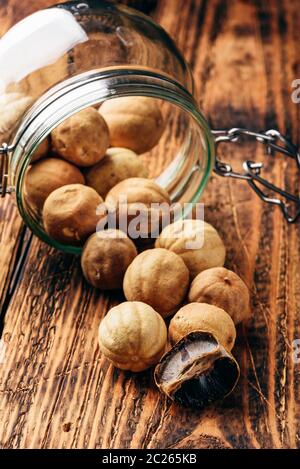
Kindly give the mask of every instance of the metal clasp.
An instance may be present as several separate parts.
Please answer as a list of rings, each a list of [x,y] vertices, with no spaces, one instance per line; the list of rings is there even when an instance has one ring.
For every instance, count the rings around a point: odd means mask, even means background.
[[[3,198],[6,194],[6,193],[10,192],[10,188],[8,187],[9,169],[9,154],[14,148],[4,143],[0,148],[0,197]]]
[[[243,163],[244,173],[235,172],[230,164],[221,161],[217,155],[216,159],[214,171],[218,174],[224,177],[230,177],[238,179],[246,180],[258,196],[267,203],[279,206],[285,218],[288,223],[294,223],[300,215],[300,198],[276,186],[262,177],[261,172],[264,166],[261,162],[255,162],[247,160]],[[229,130],[216,130],[212,131],[217,145],[223,142],[237,142],[243,137],[251,138],[264,145],[265,145],[267,154],[271,155],[277,152],[294,159],[300,171],[300,154],[297,147],[284,135],[278,131],[272,129],[261,132],[257,132],[241,128],[233,128]],[[294,216],[290,214],[288,204],[283,200],[276,197],[272,197],[269,191],[279,195],[288,202],[296,204]],[[267,189],[268,193],[262,189]]]

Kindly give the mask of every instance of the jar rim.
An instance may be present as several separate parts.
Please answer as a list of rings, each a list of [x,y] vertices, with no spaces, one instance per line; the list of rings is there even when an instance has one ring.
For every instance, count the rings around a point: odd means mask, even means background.
[[[85,108],[117,97],[144,96],[165,100],[187,112],[202,130],[204,135],[207,152],[207,159],[200,185],[196,195],[190,203],[195,204],[198,200],[209,178],[213,165],[215,156],[214,145],[214,139],[209,126],[206,120],[200,111],[193,95],[178,82],[166,75],[142,68],[116,67],[110,67],[105,69],[95,70],[72,77],[53,87],[36,102],[25,115],[15,135],[12,145],[14,149],[11,159],[12,182],[16,189],[16,196],[19,212],[30,229],[40,238],[47,243],[62,251],[78,254],[83,248],[60,244],[48,236],[29,213],[24,204],[22,194],[22,186],[26,169],[30,163],[30,158],[42,141],[50,134],[52,130],[65,120]]]

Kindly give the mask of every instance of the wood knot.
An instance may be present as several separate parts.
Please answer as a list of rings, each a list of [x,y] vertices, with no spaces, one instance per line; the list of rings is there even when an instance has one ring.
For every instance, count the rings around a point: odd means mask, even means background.
[[[69,421],[68,423],[63,424],[63,431],[65,432],[69,432],[71,428],[71,424],[72,425]]]

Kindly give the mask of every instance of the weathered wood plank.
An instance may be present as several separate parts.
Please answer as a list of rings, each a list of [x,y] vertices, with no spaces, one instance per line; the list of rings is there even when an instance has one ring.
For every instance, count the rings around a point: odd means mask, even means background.
[[[242,377],[235,393],[224,401],[202,412],[182,409],[170,403],[155,390],[150,371],[136,376],[113,369],[100,355],[97,345],[97,326],[108,307],[121,299],[104,296],[92,290],[82,281],[77,260],[52,250],[35,239],[31,245],[24,269],[7,307],[4,335],[8,350],[5,366],[0,365],[0,446],[5,448],[104,447],[248,448],[299,447],[299,366],[292,361],[292,340],[300,337],[299,226],[286,226],[278,210],[262,205],[246,184],[213,176],[203,198],[206,205],[206,219],[214,224],[222,234],[228,249],[228,266],[239,272],[251,288],[253,301],[253,319],[247,328],[242,328],[235,352],[242,369]],[[193,66],[201,107],[213,127],[248,126],[258,130],[267,126],[288,130],[295,140],[299,139],[299,108],[290,99],[290,85],[300,71],[298,44],[300,10],[297,2],[280,2],[205,0],[160,0],[154,13],[156,18],[170,32]],[[10,263],[16,256],[21,225],[14,210],[11,217],[4,204],[2,214],[11,222],[0,227],[7,230],[1,241],[1,268],[5,274],[0,281],[0,291],[6,291],[12,273]],[[48,1],[20,2],[9,0],[1,2],[0,31]],[[286,162],[270,160],[266,173],[275,182],[293,188],[297,187],[298,176],[294,167],[288,168]],[[223,159],[230,160],[238,167],[245,158],[260,160],[264,156],[260,148],[250,145],[241,148],[235,147],[219,148]]]

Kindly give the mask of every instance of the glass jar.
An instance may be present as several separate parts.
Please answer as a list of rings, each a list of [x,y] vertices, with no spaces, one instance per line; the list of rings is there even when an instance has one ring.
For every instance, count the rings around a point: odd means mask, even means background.
[[[19,211],[25,222],[37,236],[49,244],[67,252],[80,252],[80,247],[58,243],[45,232],[41,215],[33,211],[26,200],[24,185],[25,175],[37,150],[54,129],[69,117],[90,106],[100,106],[104,101],[124,97],[144,96],[157,100],[165,119],[165,130],[158,145],[151,151],[141,156],[149,168],[150,176],[169,193],[172,201],[184,204],[183,217],[187,216],[199,199],[217,161],[216,171],[225,176],[236,175],[229,166],[215,160],[215,141],[235,141],[243,129],[234,129],[230,132],[212,132],[198,107],[191,70],[165,31],[148,17],[132,9],[104,1],[90,0],[84,2],[71,1],[35,13],[13,27],[0,41],[0,100],[6,104],[7,114],[2,117],[10,122],[9,131],[4,123],[4,132],[0,129],[0,146],[2,193],[15,191]],[[254,137],[270,145],[277,136],[253,133]],[[247,172],[252,184],[259,171],[249,166]],[[10,116],[10,99],[18,102],[14,116]]]

